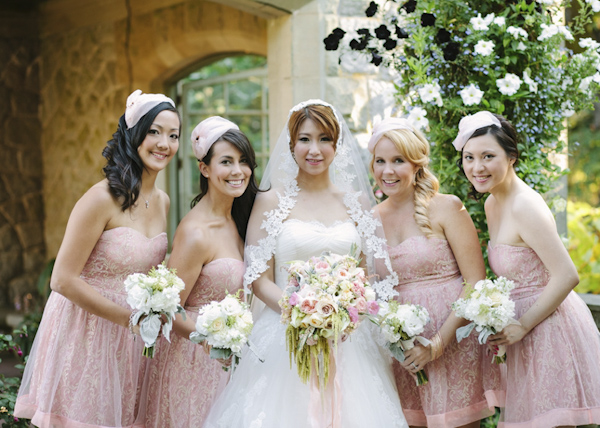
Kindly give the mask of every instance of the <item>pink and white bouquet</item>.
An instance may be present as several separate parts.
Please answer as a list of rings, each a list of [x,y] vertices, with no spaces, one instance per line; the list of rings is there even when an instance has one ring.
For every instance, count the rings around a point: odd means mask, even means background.
[[[405,352],[415,347],[414,341],[417,341],[425,346],[430,345],[430,341],[420,335],[424,330],[426,325],[430,320],[428,312],[425,308],[419,305],[411,304],[401,304],[394,300],[381,303],[380,308],[379,316],[373,320],[376,324],[380,326],[382,334],[386,341],[386,346],[397,360],[401,362],[405,360]],[[422,385],[427,383],[428,379],[423,369],[417,372],[417,385]]]
[[[192,342],[197,343],[206,342],[210,347],[210,357],[214,359],[220,359],[224,360],[232,357],[232,373],[239,362],[244,345],[251,345],[249,339],[253,326],[253,319],[248,305],[240,300],[239,293],[234,295],[228,294],[221,302],[213,301],[200,308],[198,317],[195,325],[196,331],[191,333],[189,337]],[[229,367],[223,366],[224,371],[228,371]]]
[[[499,277],[495,280],[486,279],[478,281],[473,287],[469,287],[465,296],[453,303],[452,307],[456,315],[472,322],[467,325],[456,330],[457,342],[469,336],[474,329],[479,333],[478,342],[485,345],[489,336],[498,333],[510,324],[518,322],[513,319],[515,312],[515,303],[510,298],[510,292],[515,286],[514,282],[503,277]],[[496,363],[504,363],[506,359],[506,348],[502,345],[492,360]]]
[[[318,375],[320,386],[325,388],[329,375],[330,347],[331,341],[336,346],[341,335],[349,335],[356,329],[361,321],[361,314],[376,315],[379,310],[375,292],[367,280],[364,269],[359,266],[359,261],[354,255],[357,248],[353,247],[350,255],[341,255],[325,252],[320,256],[311,258],[307,261],[292,261],[288,269],[289,282],[279,303],[282,310],[281,322],[288,325],[286,332],[287,344],[290,355],[290,363],[294,356],[300,379],[306,383],[314,372]]]
[[[143,355],[150,358],[154,355],[155,345],[162,326],[162,334],[169,342],[173,318],[176,313],[181,313],[185,320],[185,312],[180,303],[180,293],[186,285],[176,274],[175,269],[169,269],[162,263],[157,268],[152,268],[148,274],[135,273],[128,276],[124,283],[127,294],[127,302],[134,310],[130,319],[130,328],[139,323],[140,327],[140,334],[145,344]]]

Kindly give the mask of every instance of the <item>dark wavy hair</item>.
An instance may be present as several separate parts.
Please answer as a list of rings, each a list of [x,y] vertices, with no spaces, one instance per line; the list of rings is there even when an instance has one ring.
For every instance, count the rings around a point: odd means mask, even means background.
[[[102,170],[108,182],[110,192],[114,198],[121,202],[121,208],[123,212],[137,203],[141,186],[141,178],[145,167],[138,153],[138,148],[144,140],[154,120],[159,113],[165,110],[175,112],[179,117],[181,133],[181,118],[177,109],[166,101],[157,105],[142,117],[134,127],[128,130],[124,114],[119,120],[117,130],[113,135],[112,139],[107,142],[107,146],[103,150],[102,155],[106,158],[107,163]]]
[[[243,194],[234,200],[231,213],[241,238],[245,240],[247,225],[256,195],[259,191],[254,172],[256,167],[255,153],[253,147],[244,133],[239,130],[233,129],[229,129],[215,142],[224,141],[228,142],[238,149],[246,160],[252,172],[250,178],[248,186]],[[192,208],[208,193],[209,183],[207,178],[200,174],[200,193],[192,200],[191,205]],[[202,160],[206,165],[210,165],[214,152],[214,143]]]
[[[494,114],[502,126],[491,125],[476,130],[469,139],[485,135],[489,135],[493,136],[509,158],[515,160],[513,166],[517,165],[519,161],[519,151],[518,147],[519,139],[518,135],[514,127],[507,119],[500,115]],[[471,188],[468,194],[468,196],[476,200],[479,200],[485,195],[476,191],[474,186],[471,183]],[[457,164],[465,176],[463,165],[462,150],[461,155],[457,161]]]

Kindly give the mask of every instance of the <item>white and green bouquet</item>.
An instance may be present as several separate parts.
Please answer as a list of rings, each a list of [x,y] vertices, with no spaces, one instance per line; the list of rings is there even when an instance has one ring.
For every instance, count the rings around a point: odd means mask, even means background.
[[[510,298],[510,292],[515,286],[514,282],[503,277],[493,280],[487,279],[478,281],[473,287],[469,287],[464,298],[459,299],[453,303],[452,308],[457,316],[472,321],[468,325],[458,328],[456,334],[458,342],[469,336],[474,329],[479,333],[478,340],[480,344],[485,344],[489,336],[498,333],[510,324],[517,323],[514,319],[515,311],[515,303]],[[493,358],[494,363],[504,363],[506,359],[506,346],[500,345],[497,353]]]
[[[164,337],[170,341],[170,335],[173,319],[176,313],[181,313],[185,320],[185,312],[180,303],[180,292],[185,288],[185,284],[176,274],[175,269],[169,269],[162,263],[157,268],[152,268],[148,274],[136,273],[129,275],[124,283],[127,294],[127,302],[134,310],[130,319],[130,327],[139,324],[141,336],[145,344],[143,355],[152,359],[154,355],[156,341],[161,330]]]

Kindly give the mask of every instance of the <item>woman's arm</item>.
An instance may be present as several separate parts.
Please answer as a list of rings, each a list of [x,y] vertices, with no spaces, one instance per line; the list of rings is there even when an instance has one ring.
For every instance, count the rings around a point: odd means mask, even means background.
[[[537,193],[527,192],[516,197],[512,208],[511,217],[517,224],[519,236],[526,245],[535,251],[550,274],[550,280],[536,301],[519,320],[520,325],[513,324],[508,326],[500,333],[490,337],[490,343],[497,345],[510,345],[519,341],[541,322],[554,312],[578,283],[579,279],[576,269],[569,255],[558,234],[552,214],[542,198]]]
[[[266,236],[266,232],[260,228],[265,218],[264,213],[277,208],[279,201],[274,189],[266,192],[258,194],[256,198],[248,224],[246,239],[246,251],[248,251],[250,246],[255,246],[259,245],[259,240]],[[274,282],[274,255],[268,262],[268,269],[257,279],[252,284],[252,290],[254,294],[270,308],[275,312],[280,313],[281,309],[278,303],[282,296],[282,291]]]
[[[200,228],[194,227],[193,223],[184,221],[179,226],[176,231],[174,239],[172,252],[169,258],[168,267],[176,269],[177,275],[183,280],[185,287],[180,293],[180,297],[181,305],[184,306],[200,274],[203,267],[210,259],[210,245],[215,245],[215,243],[206,238],[204,231]],[[189,334],[195,331],[195,323],[189,317],[184,321],[181,314],[176,314],[173,324],[173,330],[179,335],[189,340]]]
[[[473,285],[478,281],[485,278],[485,266],[478,237],[472,219],[460,199],[452,195],[438,195],[435,202],[430,206],[431,220],[440,226],[451,248],[465,283]],[[448,317],[438,331],[445,347],[456,340],[456,329],[468,323],[465,319],[457,317],[452,310]],[[431,348],[418,345],[412,350],[407,352],[407,360],[402,364],[408,369],[416,372],[411,365],[413,361],[420,369],[431,360]],[[463,297],[465,288],[457,298]]]
[[[62,243],[57,256],[50,283],[51,289],[65,297],[88,312],[106,319],[127,328],[131,311],[107,299],[80,277],[82,271],[93,249],[111,218],[120,208],[109,193],[107,188],[97,184],[85,193],[75,206],[70,216]]]

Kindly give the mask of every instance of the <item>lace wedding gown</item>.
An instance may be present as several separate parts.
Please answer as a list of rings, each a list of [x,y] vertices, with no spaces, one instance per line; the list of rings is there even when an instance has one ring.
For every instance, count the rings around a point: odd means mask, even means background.
[[[204,426],[210,428],[222,427],[233,428],[298,428],[311,427],[309,416],[310,386],[301,382],[295,364],[291,365],[285,339],[286,326],[280,322],[280,315],[267,307],[256,319],[251,339],[264,359],[263,364],[246,348],[241,362],[224,391],[214,404]],[[374,332],[370,322],[365,321],[346,341],[338,345],[337,368],[342,390],[341,417],[341,426],[345,428],[380,427],[408,427],[401,408],[391,368],[391,357],[374,341]],[[337,222],[332,225],[289,219],[283,223],[281,232],[277,237],[275,253],[275,281],[282,290],[287,284],[286,263],[293,260],[306,260],[327,250],[338,254],[348,254],[353,243],[360,247],[360,238],[353,221]]]

